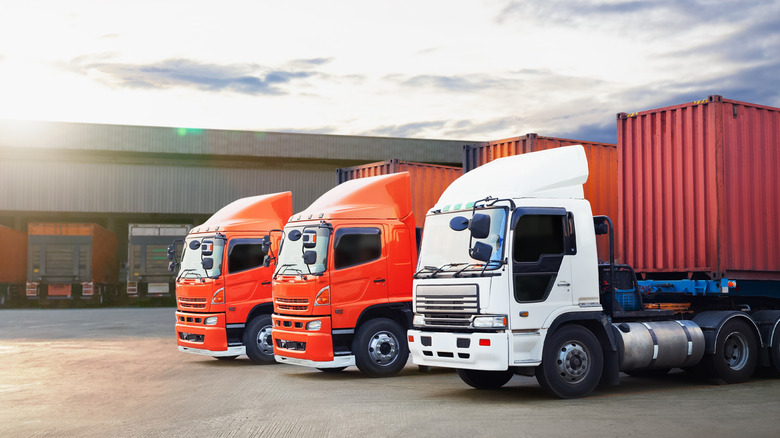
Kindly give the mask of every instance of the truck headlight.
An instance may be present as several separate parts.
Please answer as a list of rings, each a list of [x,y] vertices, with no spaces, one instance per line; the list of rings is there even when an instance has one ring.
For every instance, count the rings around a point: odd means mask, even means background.
[[[507,317],[503,315],[496,316],[479,316],[474,318],[471,325],[475,328],[492,328],[501,329],[507,327]]]
[[[315,331],[317,331],[321,329],[321,320],[314,320],[306,323],[306,327],[305,325],[306,330]]]
[[[210,326],[216,325],[217,323],[217,317],[215,316],[210,316],[212,317],[208,317],[204,320],[204,324]]]
[[[414,314],[413,321],[413,326],[424,326],[425,324],[425,319],[423,314]]]

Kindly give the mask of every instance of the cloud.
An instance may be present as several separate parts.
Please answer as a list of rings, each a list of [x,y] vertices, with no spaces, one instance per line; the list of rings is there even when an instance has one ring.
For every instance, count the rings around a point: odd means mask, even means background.
[[[424,133],[428,130],[439,130],[449,122],[443,121],[427,121],[425,122],[416,122],[398,125],[387,125],[378,127],[364,132],[358,135],[373,136],[402,137],[406,138],[421,137],[425,137]]]
[[[418,75],[402,81],[402,86],[415,87],[425,87],[438,88],[447,91],[476,91],[498,87],[502,86],[503,80],[488,78],[483,76],[477,77],[464,77],[433,75]]]
[[[78,58],[72,63],[72,67],[84,74],[99,72],[99,77],[112,84],[132,88],[152,88],[161,89],[177,87],[194,88],[203,91],[216,92],[227,91],[252,95],[279,95],[287,93],[282,86],[295,80],[308,78],[318,74],[307,68],[270,70],[254,64],[232,64],[224,65],[203,63],[185,59],[172,59],[144,65],[101,61],[97,62],[84,62],[87,58]],[[298,61],[310,67],[320,65],[328,60],[322,59]]]

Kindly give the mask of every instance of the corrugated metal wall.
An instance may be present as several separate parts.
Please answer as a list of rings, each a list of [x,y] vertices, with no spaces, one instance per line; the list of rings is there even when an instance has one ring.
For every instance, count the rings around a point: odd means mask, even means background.
[[[210,214],[238,198],[292,190],[295,210],[300,211],[311,203],[322,193],[336,185],[335,169],[243,169],[114,164],[102,163],[4,162],[0,163],[0,179],[3,189],[0,193],[0,210],[121,213],[163,213]]]
[[[712,96],[707,100],[631,114],[618,114],[619,191],[618,195],[620,212],[617,239],[625,260],[639,272],[699,273],[716,278],[723,276],[739,279],[780,279],[780,220],[780,183],[777,173],[780,168],[780,109],[747,104]]]
[[[462,145],[474,141],[460,141],[329,135],[177,128],[109,125],[74,123],[0,120],[0,148],[28,148],[123,152],[225,156],[270,157],[322,160],[347,160],[368,162],[384,160],[393,157],[405,160],[432,163],[459,164]]]

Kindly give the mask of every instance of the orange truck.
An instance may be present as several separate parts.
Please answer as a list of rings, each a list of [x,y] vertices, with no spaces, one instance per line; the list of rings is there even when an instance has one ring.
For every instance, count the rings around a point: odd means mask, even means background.
[[[292,214],[292,192],[282,192],[273,194],[242,198],[222,208],[201,225],[193,228],[185,238],[180,262],[176,262],[177,241],[168,247],[168,256],[172,260],[170,269],[176,272],[176,293],[177,305],[175,329],[179,351],[215,357],[222,360],[231,360],[245,353],[254,363],[274,363],[271,335],[271,315],[272,311],[271,278],[274,266],[263,266],[265,256],[273,253],[273,246],[278,247],[278,238],[265,241],[263,237],[281,229]]]
[[[4,226],[0,226],[0,241],[3,245],[3,260],[0,264],[0,307],[2,307],[15,304],[23,292],[26,278],[27,235],[23,232]]]
[[[286,226],[273,280],[274,313],[273,318],[273,334],[275,357],[278,362],[314,367],[326,372],[337,372],[354,365],[367,376],[380,377],[396,374],[405,366],[409,352],[405,332],[411,325],[412,276],[416,267],[418,250],[416,222],[412,199],[412,193],[432,192],[429,208],[448,184],[460,174],[460,168],[444,168],[450,177],[440,179],[441,183],[411,187],[415,170],[348,180],[323,195],[304,211],[293,216]]]
[[[116,297],[118,280],[117,241],[116,235],[96,224],[88,223],[29,223],[28,228],[28,252],[26,294],[27,300],[86,299],[101,303]]]

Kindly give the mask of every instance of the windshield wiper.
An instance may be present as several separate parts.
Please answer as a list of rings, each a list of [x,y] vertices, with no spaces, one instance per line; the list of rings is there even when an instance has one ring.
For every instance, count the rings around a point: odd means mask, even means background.
[[[418,275],[422,274],[423,272],[430,271],[436,271],[438,268],[434,266],[424,266],[423,268],[416,272],[415,273],[413,276],[414,278],[418,278]]]
[[[293,263],[289,263],[287,264],[283,264],[279,266],[277,273],[277,275],[283,275],[286,270],[291,267],[295,266],[297,265]],[[297,271],[300,275],[304,275],[303,271],[297,268],[293,268],[292,270]]]
[[[185,273],[193,273],[198,276],[197,277],[199,280],[203,277],[198,273],[196,268],[188,268],[190,269],[185,269],[180,272],[178,278],[177,276],[177,281],[183,277]]]
[[[477,268],[481,268],[479,275],[483,276],[489,266],[495,264],[499,264],[492,269],[497,269],[505,264],[505,261],[499,260],[491,260],[484,264],[472,263],[467,265],[453,274],[453,277],[458,277],[468,269],[473,267]]]

